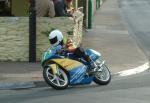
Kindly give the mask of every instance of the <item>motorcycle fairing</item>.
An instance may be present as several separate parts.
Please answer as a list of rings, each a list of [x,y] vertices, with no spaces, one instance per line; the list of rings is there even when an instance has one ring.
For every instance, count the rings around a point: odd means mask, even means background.
[[[84,65],[80,65],[82,66],[78,66],[78,67],[73,69],[69,71],[70,79],[70,85],[74,85],[85,84],[90,84],[92,82],[93,78],[94,77],[90,77],[86,75],[86,71],[87,67]]]
[[[48,60],[47,62],[53,61],[51,62],[54,63],[58,64],[64,69],[68,72],[69,76],[69,80],[70,80],[69,84],[71,85],[84,84],[88,84],[92,82],[93,78],[93,77],[90,76],[90,77],[86,75],[86,71],[87,67],[83,64],[75,60],[70,59],[66,58],[61,58],[58,56],[56,56],[49,51],[46,51],[42,56],[42,63],[43,63],[47,60]],[[90,56],[91,59],[95,61],[97,59],[101,56],[101,54],[91,49],[87,49],[85,52],[86,54]],[[56,67],[54,66],[52,66],[54,74],[55,73],[57,73],[56,71]]]
[[[94,77],[90,77],[86,75],[86,72],[87,66],[86,66],[83,64],[77,61],[66,58],[62,58],[64,59],[54,59],[50,60],[58,64],[68,72],[69,76],[69,82],[70,80],[69,84],[71,85],[84,84],[88,84],[92,82],[93,78]]]
[[[85,51],[86,55],[88,55],[93,61],[97,60],[100,56],[101,58],[101,54],[98,52],[92,49],[86,49]]]
[[[83,65],[83,64],[77,61],[66,58],[61,58],[57,59],[53,59],[49,60],[52,61],[58,64],[67,71],[71,70],[80,66]]]

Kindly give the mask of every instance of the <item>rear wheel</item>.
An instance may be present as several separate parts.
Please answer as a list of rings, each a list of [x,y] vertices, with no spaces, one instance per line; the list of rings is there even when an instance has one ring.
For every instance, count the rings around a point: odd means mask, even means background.
[[[96,72],[95,75],[94,80],[93,80],[96,84],[103,85],[107,85],[111,80],[111,76],[110,72],[108,68],[104,63],[100,68],[101,70]]]
[[[58,65],[57,64],[57,68],[58,74],[53,74],[52,69],[50,66],[45,67],[43,71],[43,76],[47,84],[48,84],[55,89],[60,90],[64,89],[68,87],[69,80],[68,79],[67,73]]]

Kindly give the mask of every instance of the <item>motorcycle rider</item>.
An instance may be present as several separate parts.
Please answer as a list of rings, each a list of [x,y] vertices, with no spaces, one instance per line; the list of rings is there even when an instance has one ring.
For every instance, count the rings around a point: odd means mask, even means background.
[[[95,67],[89,56],[85,54],[85,52],[83,48],[79,47],[75,47],[75,46],[72,41],[71,39],[67,39],[66,43],[65,45],[64,40],[62,32],[59,30],[54,30],[50,32],[49,37],[48,36],[51,46],[51,48],[48,48],[52,51],[50,52],[55,54],[59,52],[59,53],[63,51],[64,50],[68,51],[67,52],[75,54],[75,56],[80,58],[81,57],[86,61],[89,66],[87,66],[91,68],[89,69],[94,69]]]

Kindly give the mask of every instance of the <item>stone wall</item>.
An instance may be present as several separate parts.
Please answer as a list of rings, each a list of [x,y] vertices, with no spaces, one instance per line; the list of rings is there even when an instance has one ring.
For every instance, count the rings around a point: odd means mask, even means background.
[[[28,18],[19,17],[21,18],[13,17],[1,17],[0,20],[0,61],[27,61],[28,55],[29,40],[28,38],[29,34],[28,32],[29,30],[28,23],[29,25],[28,20],[29,22]]]
[[[29,21],[28,17],[0,17],[0,61],[28,61],[29,59]],[[81,41],[82,37],[82,30],[83,14],[77,11],[77,12],[74,13],[74,19],[70,17],[66,17],[50,18],[43,17],[39,18],[37,18],[37,59],[38,62],[40,60],[41,54],[43,51],[49,47],[48,34],[52,29],[57,29],[61,30],[66,38],[70,37],[71,38],[75,41],[76,45],[79,45]]]

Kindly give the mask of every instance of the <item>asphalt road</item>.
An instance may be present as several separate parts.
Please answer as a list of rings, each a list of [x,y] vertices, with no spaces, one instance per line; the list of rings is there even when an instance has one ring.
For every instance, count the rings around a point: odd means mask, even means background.
[[[128,26],[130,33],[137,41],[139,45],[143,50],[150,61],[150,0],[119,0],[120,2],[120,6],[122,14],[125,19],[125,21]]]
[[[65,90],[61,91],[57,91],[52,89],[48,87],[42,88],[35,88],[20,90],[1,90],[0,93],[0,103],[53,103],[149,103],[150,99],[150,72],[149,70],[142,73],[140,74],[127,77],[123,77],[112,79],[111,83],[109,85],[105,86],[99,86],[95,85],[85,86],[71,87]],[[150,28],[149,30],[150,24],[150,19],[149,21],[150,15],[150,1],[148,0],[120,0],[120,4],[121,12],[124,18],[133,37],[137,39],[137,41],[140,46],[144,51],[147,57],[150,59]]]
[[[49,87],[43,88],[36,88],[20,90],[1,90],[0,93],[0,102],[3,103],[149,103],[150,99],[149,97],[150,95],[150,71],[147,71],[141,74],[128,77],[124,77],[113,79],[111,83],[109,85],[105,86],[99,86],[95,85],[85,86],[71,87],[65,90],[58,91],[50,88]]]

